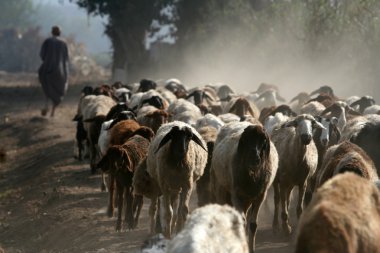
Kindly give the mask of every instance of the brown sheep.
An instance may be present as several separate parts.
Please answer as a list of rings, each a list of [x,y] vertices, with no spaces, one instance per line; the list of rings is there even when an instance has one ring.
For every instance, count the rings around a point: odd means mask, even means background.
[[[246,98],[242,97],[238,97],[230,101],[227,106],[228,111],[226,112],[231,113],[233,113],[239,116],[240,117],[242,117],[248,114],[249,115],[253,116],[254,118],[258,119],[260,113],[256,106],[248,101]]]
[[[133,174],[137,166],[146,156],[150,142],[154,135],[153,131],[146,127],[142,127],[134,132],[132,137],[131,137],[123,144],[110,146],[106,153],[97,165],[104,171],[111,174],[115,178],[118,198],[118,214],[116,226],[117,231],[121,230],[122,226],[122,221],[121,216],[123,212],[124,202],[126,202],[125,207],[125,222],[129,229],[136,228],[139,215],[142,205],[142,196],[132,194],[132,182]]]
[[[137,115],[137,121],[138,121],[140,125],[149,127],[156,133],[159,127],[163,124],[167,123],[169,118],[169,113],[164,110],[161,110],[156,108],[152,106],[145,106],[141,108],[140,109]]]
[[[295,253],[335,253],[339,252],[354,253],[380,253],[380,192],[375,185],[353,173],[345,173],[336,176],[325,183],[315,194],[311,202],[302,214],[297,232],[296,249]]]
[[[109,146],[117,145],[121,145],[127,141],[132,135],[133,137],[133,133],[140,128],[140,125],[134,120],[123,120],[118,123],[112,127],[109,131],[110,131],[110,139]],[[107,211],[108,216],[112,218],[114,211],[114,201],[115,181],[114,177],[111,173],[109,179],[109,205]],[[104,168],[99,167],[103,170],[106,168]]]
[[[314,191],[328,180],[337,174],[342,173],[349,171],[354,173],[371,181],[377,181],[378,179],[376,168],[372,160],[366,153],[364,150],[355,144],[348,141],[346,141],[331,147],[327,152],[321,168],[317,171],[315,175],[316,183]]]

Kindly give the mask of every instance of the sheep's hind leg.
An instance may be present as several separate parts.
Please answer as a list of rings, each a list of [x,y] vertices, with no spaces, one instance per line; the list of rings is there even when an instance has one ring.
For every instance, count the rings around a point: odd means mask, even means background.
[[[251,206],[248,218],[248,233],[249,241],[248,239],[249,245],[249,250],[251,253],[255,251],[255,239],[257,231],[257,224],[258,216],[260,209],[261,206],[265,198],[266,194],[262,194],[264,195],[258,197]]]
[[[125,205],[125,212],[124,210],[125,216],[125,223],[126,227],[130,230],[133,229],[134,225],[133,206],[134,196],[133,198],[132,192],[132,188],[130,187],[125,187],[125,193],[124,191],[125,197],[124,195]]]
[[[120,231],[122,226],[122,218],[121,220],[123,208],[123,203],[124,193],[123,195],[124,188],[121,184],[117,182],[116,185],[117,190],[118,194],[118,212],[116,226],[116,231]]]

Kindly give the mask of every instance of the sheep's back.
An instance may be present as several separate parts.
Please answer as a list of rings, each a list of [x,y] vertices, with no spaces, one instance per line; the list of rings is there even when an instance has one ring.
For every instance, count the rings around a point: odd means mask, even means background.
[[[302,214],[297,235],[297,241],[296,252],[369,252],[376,253],[380,252],[379,242],[380,234],[380,193],[378,189],[366,179],[359,177],[352,173],[344,173],[335,177],[324,184],[313,196],[312,200],[309,205]]]

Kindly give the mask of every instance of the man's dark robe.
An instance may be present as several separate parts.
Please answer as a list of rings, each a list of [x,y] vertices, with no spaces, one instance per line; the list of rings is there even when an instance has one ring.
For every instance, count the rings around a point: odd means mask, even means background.
[[[66,43],[58,37],[52,37],[45,40],[41,48],[40,55],[43,62],[38,71],[40,83],[46,96],[53,101],[54,105],[58,105],[62,100],[64,95],[67,90],[68,84],[68,49]]]

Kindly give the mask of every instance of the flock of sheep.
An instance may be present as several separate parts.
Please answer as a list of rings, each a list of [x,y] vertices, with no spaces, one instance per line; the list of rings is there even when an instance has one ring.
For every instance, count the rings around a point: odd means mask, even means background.
[[[125,85],[118,82],[111,86],[85,87],[82,91],[75,120],[77,124],[78,158],[89,157],[92,174],[99,168],[102,173],[101,189],[109,192],[107,215],[112,217],[117,206],[116,230],[133,229],[137,226],[144,196],[151,200],[149,211],[151,235],[158,235],[161,252],[254,252],[259,210],[266,199],[269,188],[273,185],[274,197],[273,233],[293,234],[289,219],[289,208],[293,187],[298,187],[296,210],[299,221],[296,230],[296,253],[327,252],[380,252],[380,193],[377,187],[380,164],[380,109],[371,96],[342,98],[337,97],[330,86],[323,86],[311,93],[302,92],[286,104],[275,85],[261,84],[255,92],[237,94],[227,85],[210,85],[189,89],[177,79],[170,79],[159,84],[144,78],[139,84]],[[189,201],[195,189],[197,193],[198,207],[190,213]],[[147,245],[142,252],[150,252]]]

